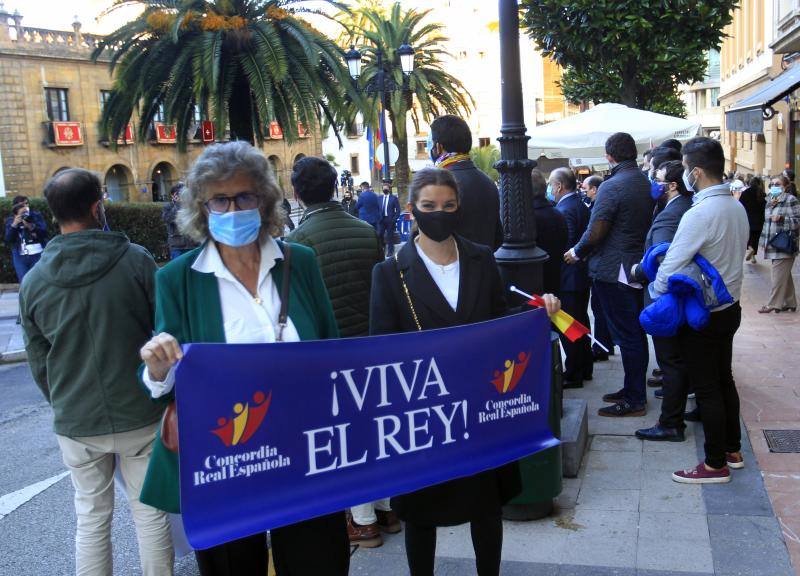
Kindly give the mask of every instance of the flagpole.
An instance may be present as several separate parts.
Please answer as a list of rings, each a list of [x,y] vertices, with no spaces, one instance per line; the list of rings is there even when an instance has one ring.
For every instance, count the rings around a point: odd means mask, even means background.
[[[512,285],[509,289],[513,292],[519,294],[529,300],[535,300],[534,296],[527,293],[523,291]],[[593,344],[595,344],[607,353],[611,352],[590,333],[592,332],[587,332],[586,336],[587,335],[590,339]]]

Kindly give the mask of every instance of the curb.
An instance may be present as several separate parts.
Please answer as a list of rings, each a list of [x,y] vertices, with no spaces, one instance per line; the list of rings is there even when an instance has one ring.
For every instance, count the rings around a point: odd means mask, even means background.
[[[27,354],[26,350],[22,349],[23,350],[14,350],[10,351],[0,354],[0,364],[5,364],[23,362],[27,361]]]

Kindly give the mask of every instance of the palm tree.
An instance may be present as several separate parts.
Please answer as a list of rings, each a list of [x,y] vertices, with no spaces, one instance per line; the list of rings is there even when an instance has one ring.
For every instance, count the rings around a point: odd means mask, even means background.
[[[395,180],[399,191],[404,194],[409,180],[407,118],[408,111],[417,130],[422,120],[429,122],[441,113],[466,114],[475,103],[460,81],[444,70],[443,59],[450,56],[442,46],[449,40],[442,35],[442,24],[422,22],[431,11],[403,10],[399,2],[393,5],[388,17],[379,10],[367,9],[361,11],[366,23],[359,34],[366,40],[366,46],[359,48],[365,58],[360,82],[365,86],[376,76],[377,68],[376,52],[379,47],[384,52],[383,66],[387,76],[391,78],[398,87],[406,86],[408,90],[399,90],[391,93],[387,110],[392,128],[392,140],[399,149],[399,158],[395,166]],[[406,43],[415,48],[415,67],[409,78],[404,78],[399,62],[398,49]],[[366,104],[361,110],[367,124],[377,130],[380,96],[376,94],[368,98]]]
[[[310,128],[324,117],[335,126],[349,102],[358,101],[344,66],[343,51],[332,41],[300,17],[305,13],[324,13],[295,5],[301,0],[117,0],[111,10],[121,5],[140,5],[145,8],[141,15],[104,38],[91,56],[95,62],[105,50],[109,52],[112,75],[116,71],[113,89],[101,117],[101,135],[115,143],[136,109],[140,115],[139,137],[145,139],[149,126],[158,112],[162,111],[167,122],[176,124],[178,145],[184,147],[197,113],[209,112],[219,136],[229,127],[232,138],[262,143],[272,121],[277,122],[290,143],[299,135],[298,122]],[[320,0],[339,9],[346,9],[340,2]]]
[[[500,160],[500,150],[494,145],[489,145],[471,149],[470,154],[471,159],[475,165],[495,182],[499,181],[499,173],[494,167],[495,163]]]

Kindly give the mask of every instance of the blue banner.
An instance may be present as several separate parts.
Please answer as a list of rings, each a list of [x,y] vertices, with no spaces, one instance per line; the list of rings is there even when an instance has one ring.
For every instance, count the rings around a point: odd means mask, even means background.
[[[179,416],[181,505],[185,527],[191,546],[201,549],[252,534],[493,468],[558,444],[547,423],[551,364],[549,319],[542,309],[492,321],[454,328],[367,338],[251,345],[197,344],[187,346],[177,372],[176,390]]]

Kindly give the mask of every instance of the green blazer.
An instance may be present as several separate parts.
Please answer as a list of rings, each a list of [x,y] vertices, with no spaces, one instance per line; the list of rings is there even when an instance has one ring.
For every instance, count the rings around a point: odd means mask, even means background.
[[[191,268],[202,250],[202,246],[183,255],[159,270],[156,276],[156,333],[166,332],[172,335],[181,343],[224,343],[225,338],[217,278],[211,273],[200,273]],[[292,257],[290,287],[289,315],[302,340],[338,338],[336,319],[312,249],[291,243]],[[140,497],[143,503],[171,513],[180,513],[178,457],[162,445],[159,432],[156,438]],[[271,273],[277,286],[281,286],[284,261],[278,259]],[[175,397],[171,393],[155,401],[166,403]],[[284,250],[284,244],[279,242],[280,248]]]

